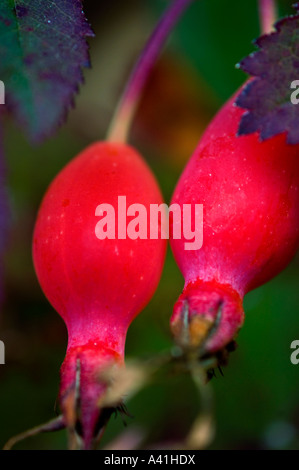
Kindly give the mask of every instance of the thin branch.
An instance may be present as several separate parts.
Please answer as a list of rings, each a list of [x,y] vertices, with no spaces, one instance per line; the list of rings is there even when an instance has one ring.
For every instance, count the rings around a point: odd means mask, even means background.
[[[276,1],[274,0],[259,0],[259,7],[260,25],[262,33],[263,34],[268,34],[274,31],[274,23],[276,22],[277,16],[277,12]]]
[[[32,437],[41,433],[58,431],[64,429],[65,429],[65,425],[63,416],[62,415],[57,418],[39,426],[35,427],[16,436],[11,438],[4,446],[3,450],[10,450],[18,443],[30,437]]]
[[[159,56],[163,46],[168,37],[186,9],[195,0],[173,0],[170,6],[163,15],[157,25],[140,56],[128,82],[108,132],[108,140],[114,142],[126,142],[131,124],[141,95],[147,80]]]

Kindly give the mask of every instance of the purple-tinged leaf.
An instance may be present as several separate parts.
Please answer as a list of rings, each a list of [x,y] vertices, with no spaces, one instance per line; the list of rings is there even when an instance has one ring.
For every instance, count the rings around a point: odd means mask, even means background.
[[[82,2],[78,0],[1,0],[0,5],[0,79],[5,83],[7,107],[12,111],[15,117],[32,141],[38,142],[51,135],[64,120],[68,111],[72,107],[74,96],[83,80],[82,67],[89,67],[89,56],[86,38],[94,35],[82,11]]]
[[[260,37],[254,43],[258,46],[259,50],[242,60],[239,65],[242,70],[254,77],[244,87],[235,102],[238,106],[247,110],[241,118],[238,135],[245,135],[260,131],[260,140],[267,139],[283,132],[287,132],[287,142],[291,144],[299,144],[299,105],[291,103],[291,96],[294,91],[299,95],[291,86],[292,82],[299,78],[299,14],[279,20],[275,25],[275,32]],[[294,7],[299,11],[299,3]]]

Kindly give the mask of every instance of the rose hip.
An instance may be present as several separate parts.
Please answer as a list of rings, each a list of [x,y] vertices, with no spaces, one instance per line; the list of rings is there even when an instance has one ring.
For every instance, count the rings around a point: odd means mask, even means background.
[[[107,366],[123,364],[126,333],[131,322],[150,300],[159,282],[165,256],[166,240],[118,238],[100,240],[96,237],[95,228],[99,218],[94,215],[99,204],[111,204],[116,209],[116,218],[121,215],[117,211],[118,196],[126,196],[128,205],[136,203],[143,204],[148,211],[150,204],[162,204],[162,196],[153,175],[139,154],[127,145],[102,142],[91,145],[65,167],[50,185],[40,208],[34,232],[33,255],[36,272],[43,291],[52,305],[65,321],[68,331],[68,349],[61,370],[60,403],[64,415],[66,427],[70,425],[70,415],[77,413],[76,419],[81,427],[86,449],[90,447],[96,433],[101,413],[97,403],[107,388],[105,382],[99,378],[101,373]],[[70,406],[77,387],[79,410],[74,410],[74,403]]]
[[[213,353],[225,347],[234,337],[244,321],[242,302],[245,294],[268,281],[285,268],[296,253],[299,243],[299,163],[299,146],[287,145],[285,133],[260,143],[258,134],[240,137],[236,135],[243,110],[234,105],[235,95],[223,107],[209,126],[180,178],[174,193],[172,203],[183,204],[203,204],[204,216],[203,247],[199,250],[187,252],[184,248],[185,239],[171,239],[172,250],[185,279],[185,286],[183,292],[175,306],[171,322],[172,331],[178,342],[188,347],[199,347],[203,354]]]

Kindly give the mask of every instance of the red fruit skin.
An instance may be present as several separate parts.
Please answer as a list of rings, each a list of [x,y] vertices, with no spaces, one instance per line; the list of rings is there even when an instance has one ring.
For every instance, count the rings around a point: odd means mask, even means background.
[[[173,331],[177,329],[182,315],[182,301],[189,305],[194,304],[194,295],[198,300],[204,296],[204,302],[198,309],[196,314],[205,318],[215,311],[213,304],[213,288],[209,295],[203,283],[211,283],[227,293],[222,297],[222,314],[217,328],[205,339],[204,352],[215,352],[230,342],[242,325],[244,317],[242,307],[239,301],[235,301],[235,309],[232,308],[232,298],[236,295],[240,300],[248,292],[270,280],[286,267],[297,251],[299,244],[299,230],[298,226],[299,210],[299,146],[287,145],[285,133],[260,143],[258,133],[240,137],[236,135],[243,110],[234,105],[236,94],[222,108],[209,126],[181,176],[174,193],[172,203],[185,204],[203,204],[204,217],[203,228],[203,247],[196,251],[186,251],[184,247],[185,239],[171,239],[171,246],[176,260],[185,278],[185,287],[179,302],[175,307],[171,322]],[[195,313],[194,305],[189,312],[192,317]]]
[[[63,411],[67,414],[66,396],[75,385],[77,366],[80,359],[80,399],[85,445],[89,447],[99,415],[96,403],[106,387],[98,378],[99,372],[109,364],[113,363],[121,365],[123,361],[126,333],[131,322],[148,303],[155,291],[162,272],[166,249],[166,241],[145,239],[99,240],[95,234],[95,227],[100,218],[95,216],[97,206],[103,203],[112,204],[118,217],[118,196],[127,196],[127,206],[134,203],[143,204],[149,212],[149,204],[160,204],[164,202],[154,177],[140,155],[132,148],[123,144],[100,142],[90,146],[66,166],[52,182],[41,204],[35,227],[33,241],[33,260],[38,279],[47,298],[64,320],[68,330],[68,345],[66,357],[61,370],[60,403]]]

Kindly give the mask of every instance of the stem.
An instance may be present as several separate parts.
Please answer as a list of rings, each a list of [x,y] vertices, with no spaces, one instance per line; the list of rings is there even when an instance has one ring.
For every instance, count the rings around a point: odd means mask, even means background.
[[[192,377],[200,397],[201,407],[200,413],[195,420],[190,432],[186,440],[187,449],[197,449],[199,450],[204,449],[212,442],[215,433],[213,411],[213,393],[210,384],[206,383],[206,372],[200,365],[198,361],[190,362],[190,369]]]
[[[41,433],[49,432],[53,432],[65,429],[65,425],[63,416],[60,416],[52,420],[45,424],[36,427],[32,429],[18,435],[10,439],[4,446],[3,450],[10,450],[18,443],[30,437],[36,436]]]
[[[141,95],[147,80],[152,70],[164,44],[173,29],[186,9],[195,0],[173,0],[167,10],[165,11],[149,39],[136,64],[130,77],[119,105],[113,118],[112,123],[108,132],[108,141],[126,142],[132,121]]]
[[[259,9],[260,23],[262,34],[270,34],[274,29],[274,24],[276,20],[277,16],[277,11],[276,4],[275,0],[259,0]]]

